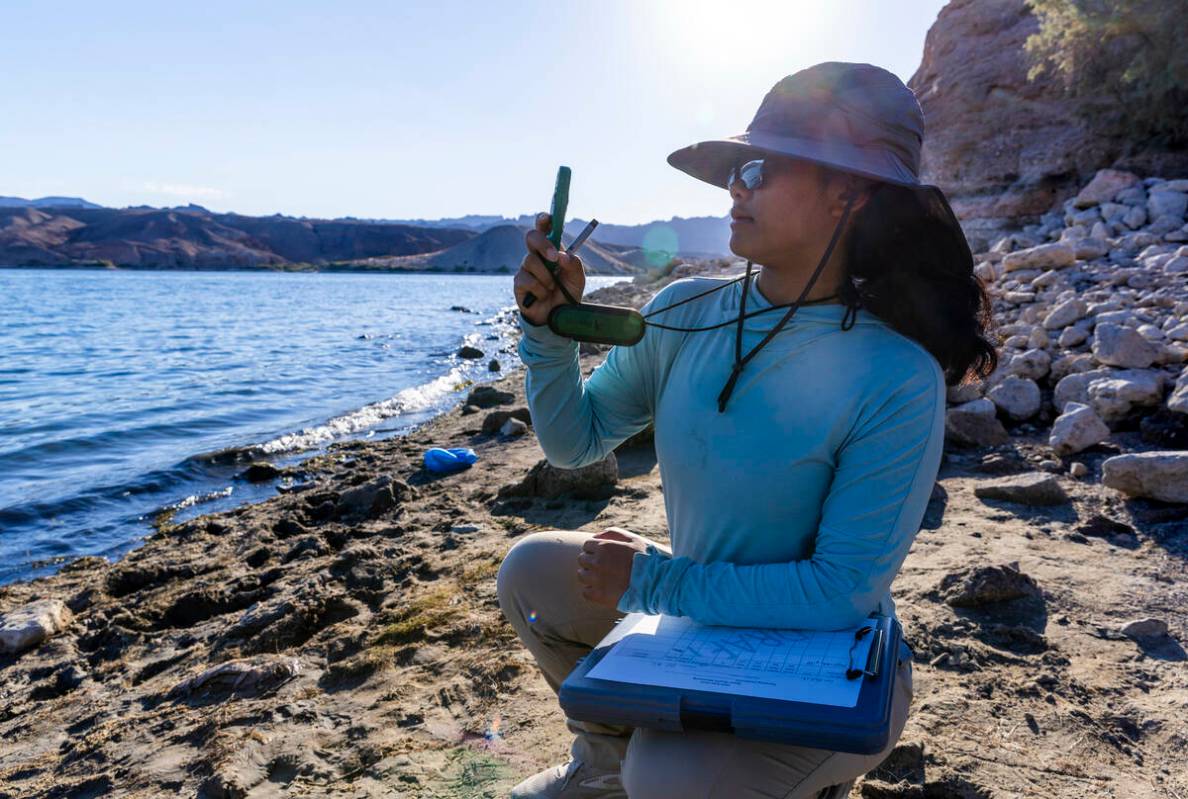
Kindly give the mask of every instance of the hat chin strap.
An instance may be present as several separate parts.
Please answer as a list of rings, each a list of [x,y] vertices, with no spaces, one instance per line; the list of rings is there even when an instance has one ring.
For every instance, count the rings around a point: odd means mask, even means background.
[[[839,240],[857,197],[852,194],[845,195],[846,206],[820,261],[799,297],[778,324],[766,334],[765,338],[744,357],[742,355],[743,324],[753,265],[752,261],[748,260],[746,274],[743,285],[739,316],[737,320],[735,346],[735,359],[732,371],[718,398],[718,413],[723,413],[743,368],[791,319],[815,283],[831,256]]]

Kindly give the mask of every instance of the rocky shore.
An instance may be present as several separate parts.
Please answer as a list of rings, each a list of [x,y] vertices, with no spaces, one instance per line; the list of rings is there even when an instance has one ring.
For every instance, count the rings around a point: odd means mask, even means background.
[[[119,563],[84,557],[46,579],[0,587],[0,797],[194,796],[497,797],[526,775],[565,758],[569,740],[555,698],[498,610],[494,577],[506,549],[532,530],[622,527],[667,541],[661,485],[649,437],[638,435],[601,463],[575,473],[543,464],[523,395],[523,373],[515,371],[403,438],[342,444],[311,460],[267,502],[162,528]],[[1105,173],[1039,224],[1015,231],[977,258],[995,300],[1003,364],[988,380],[951,389],[946,452],[925,521],[893,590],[908,641],[916,652],[914,707],[893,756],[858,783],[853,797],[1188,797],[1188,654],[1188,510],[1186,452],[1188,325],[1188,183]],[[466,471],[440,477],[422,469],[421,454],[430,447],[474,447],[480,460]],[[658,286],[605,288],[595,301],[640,306]],[[679,266],[672,275],[737,273],[739,263]],[[583,346],[582,369],[588,375],[605,355],[598,346]]]

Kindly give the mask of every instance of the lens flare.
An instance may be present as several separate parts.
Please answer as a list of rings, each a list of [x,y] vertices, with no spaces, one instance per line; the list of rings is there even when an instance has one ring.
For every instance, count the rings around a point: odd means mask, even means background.
[[[527,615],[528,622],[535,622],[537,619],[537,612],[534,610],[530,610]]]

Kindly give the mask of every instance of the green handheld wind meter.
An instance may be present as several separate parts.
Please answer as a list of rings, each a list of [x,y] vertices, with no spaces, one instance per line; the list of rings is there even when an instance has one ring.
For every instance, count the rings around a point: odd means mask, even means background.
[[[641,340],[645,332],[646,323],[642,315],[632,308],[584,303],[557,305],[551,310],[547,321],[550,329],[557,334],[577,340],[605,344],[629,346]]]
[[[567,166],[561,165],[558,170],[550,210],[550,231],[547,238],[556,250],[560,251],[568,199],[571,175],[571,169]],[[556,281],[557,262],[544,259],[545,265]],[[537,299],[530,291],[525,297],[523,303],[524,307],[530,307]]]

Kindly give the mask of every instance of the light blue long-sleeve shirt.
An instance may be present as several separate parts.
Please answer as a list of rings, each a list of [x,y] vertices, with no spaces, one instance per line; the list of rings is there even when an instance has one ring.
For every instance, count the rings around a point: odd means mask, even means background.
[[[652,421],[673,556],[654,548],[634,554],[629,585],[617,605],[619,611],[682,615],[704,624],[807,629],[840,629],[857,625],[872,612],[896,614],[889,589],[921,525],[942,456],[946,384],[939,364],[924,348],[861,308],[850,331],[839,328],[846,309],[841,304],[802,305],[787,326],[744,367],[724,413],[718,411],[717,398],[734,365],[735,324],[708,332],[685,333],[650,327],[634,347],[615,346],[585,381],[580,374],[577,342],[521,318],[520,357],[527,367],[526,390],[536,436],[550,464],[571,469],[595,462]],[[676,327],[700,327],[738,318],[742,282],[649,319]],[[644,314],[724,283],[725,279],[700,277],[677,280],[662,289],[643,309]],[[744,357],[787,311],[781,308],[744,321]],[[752,280],[746,312],[772,306]]]

